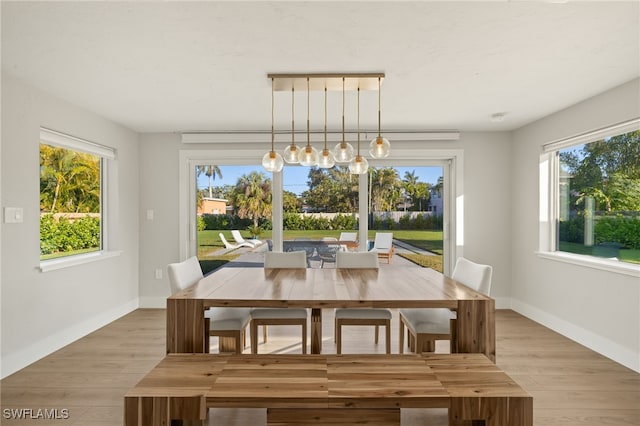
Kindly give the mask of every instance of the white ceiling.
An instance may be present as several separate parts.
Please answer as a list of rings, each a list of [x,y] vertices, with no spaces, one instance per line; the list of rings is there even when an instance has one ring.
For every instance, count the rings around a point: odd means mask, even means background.
[[[500,130],[513,129],[640,76],[640,2],[374,2],[268,2],[2,2],[2,69],[50,93],[139,132],[206,130],[267,130],[270,126],[270,84],[266,73],[337,72],[386,72],[382,90],[382,119],[383,129],[413,129]],[[362,92],[362,128],[376,127],[377,93]],[[290,128],[291,94],[276,93],[276,128]],[[329,94],[329,128],[340,129],[340,92]],[[323,113],[322,94],[312,92],[311,121],[314,128],[322,128]],[[306,92],[296,95],[296,127],[306,126]],[[348,128],[355,128],[355,95],[348,93],[346,119]],[[491,114],[506,112],[503,123],[491,122]]]

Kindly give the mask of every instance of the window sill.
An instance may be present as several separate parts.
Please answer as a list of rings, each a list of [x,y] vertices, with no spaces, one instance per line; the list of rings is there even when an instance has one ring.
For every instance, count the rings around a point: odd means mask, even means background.
[[[56,259],[48,260],[40,262],[39,268],[41,272],[47,272],[51,271],[75,266],[93,262],[119,256],[123,251],[101,251],[91,253],[72,256]]]
[[[556,261],[578,265],[592,268],[631,276],[636,277],[640,277],[640,265],[608,259],[595,257],[586,255],[580,255],[562,252],[548,252],[538,251],[536,253],[539,257]]]

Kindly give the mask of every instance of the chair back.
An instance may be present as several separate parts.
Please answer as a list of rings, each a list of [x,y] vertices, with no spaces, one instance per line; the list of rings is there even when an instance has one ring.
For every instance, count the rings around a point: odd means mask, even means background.
[[[338,239],[341,241],[357,241],[357,233],[355,232],[341,232],[341,233]]]
[[[239,230],[232,230],[231,232],[232,236],[236,242],[241,243],[245,242],[245,241],[241,234]]]
[[[492,268],[490,265],[486,265],[475,263],[465,258],[461,257],[457,259],[452,276],[453,279],[479,292],[488,296],[491,288],[492,272]]]
[[[225,248],[229,249],[232,248],[236,248],[236,245],[234,245],[228,242],[224,236],[223,233],[219,233],[219,237],[223,243],[225,247]]]
[[[169,264],[168,267],[168,272],[171,289],[171,293],[174,294],[194,284],[202,278],[203,276],[202,270],[197,257],[193,256],[182,262]]]
[[[305,251],[294,251],[290,252],[266,252],[265,254],[264,269],[279,268],[296,268],[294,269],[302,268],[306,269],[307,266],[306,255]]]
[[[341,252],[336,253],[336,268],[347,268],[358,269],[373,268],[378,269],[379,265],[377,253],[373,252]]]
[[[387,250],[392,247],[393,233],[376,233],[375,235],[374,244],[373,248],[380,250]]]

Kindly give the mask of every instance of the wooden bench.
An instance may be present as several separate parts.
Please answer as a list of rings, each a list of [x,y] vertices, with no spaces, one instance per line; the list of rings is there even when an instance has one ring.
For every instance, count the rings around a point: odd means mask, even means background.
[[[533,398],[483,354],[365,355],[248,355],[170,354],[163,360],[132,389],[125,396],[125,426],[165,425],[177,420],[186,425],[205,425],[208,407],[267,408],[267,426],[300,425],[400,425],[400,408],[449,408],[449,426],[469,426],[481,419],[489,426],[533,426]]]

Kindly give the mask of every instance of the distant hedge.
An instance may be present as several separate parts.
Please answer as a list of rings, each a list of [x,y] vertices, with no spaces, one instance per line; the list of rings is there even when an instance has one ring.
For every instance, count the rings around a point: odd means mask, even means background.
[[[595,244],[610,243],[617,243],[628,249],[640,249],[640,216],[619,216],[605,216],[599,217],[595,220],[594,231]],[[582,244],[584,241],[584,216],[578,216],[569,220],[560,222],[559,229],[559,237],[560,241],[578,243]]]
[[[57,221],[51,213],[40,217],[40,251],[41,255],[46,255],[61,252],[66,252],[100,247],[100,219],[97,217],[86,217],[71,221],[63,217]]]

